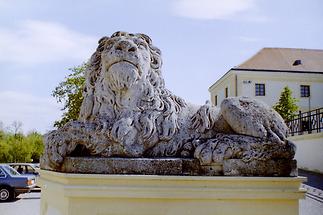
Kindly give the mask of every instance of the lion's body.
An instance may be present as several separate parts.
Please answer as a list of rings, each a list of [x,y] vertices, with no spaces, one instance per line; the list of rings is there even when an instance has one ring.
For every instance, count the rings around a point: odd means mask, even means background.
[[[161,75],[161,60],[160,51],[152,45],[149,38],[140,34],[131,36],[128,34],[122,33],[111,38],[103,38],[100,42],[99,47],[92,57],[89,67],[86,74],[86,86],[84,94],[84,100],[81,108],[80,121],[89,122],[99,120],[107,123],[107,131],[111,133],[110,142],[114,141],[122,144],[126,143],[132,145],[128,149],[116,154],[111,154],[111,156],[128,156],[128,157],[148,155],[153,156],[174,156],[180,152],[179,150],[185,144],[192,141],[198,135],[204,139],[203,132],[198,133],[192,126],[192,117],[197,111],[199,107],[188,104],[182,99],[174,95],[164,87],[164,81]],[[125,51],[121,49],[130,49],[134,48],[133,52]],[[114,46],[120,47],[121,50],[111,49]],[[145,45],[140,46],[136,47],[136,43]],[[210,132],[206,132],[210,137]],[[141,148],[139,153],[137,148]],[[212,114],[218,114],[213,111]],[[210,124],[209,129],[213,126]],[[98,66],[97,62],[101,62]]]
[[[197,158],[203,163],[209,163],[227,158],[247,158],[251,152],[260,151],[264,149],[261,144],[273,145],[262,152],[267,160],[281,156],[292,157],[294,152],[289,145],[284,143],[286,139],[287,128],[280,116],[265,105],[254,100],[243,98],[228,98],[221,104],[221,110],[208,104],[201,106],[196,106],[189,104],[166,89],[161,73],[161,67],[162,63],[160,50],[152,45],[151,39],[147,36],[142,34],[130,34],[122,32],[118,32],[109,37],[105,37],[100,40],[98,48],[91,58],[86,74],[86,85],[83,94],[84,98],[81,108],[79,120],[68,124],[59,130],[49,133],[46,137],[46,148],[48,159],[44,162],[51,166],[58,166],[63,162],[64,158],[73,152],[78,145],[82,145],[90,155],[106,157],[182,157]],[[277,145],[282,144],[283,151],[289,153],[272,153],[277,150]],[[242,144],[235,143],[239,138]]]

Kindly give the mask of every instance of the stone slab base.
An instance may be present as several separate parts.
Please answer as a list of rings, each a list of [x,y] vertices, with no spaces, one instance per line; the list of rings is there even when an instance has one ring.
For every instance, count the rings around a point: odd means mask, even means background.
[[[72,173],[80,173],[103,174],[129,174],[152,175],[210,175],[223,175],[223,169],[222,164],[214,163],[210,165],[201,166],[199,161],[195,159],[169,158],[153,158],[155,159],[147,158],[110,158],[76,157],[66,157],[63,164],[61,168],[61,172]]]
[[[272,215],[282,214],[287,215],[298,215],[299,199],[304,198],[305,190],[300,188],[300,184],[306,179],[301,177],[235,177],[183,176],[130,175],[79,174],[63,173],[41,170],[40,184],[42,188],[41,199],[41,215],[130,215],[167,215],[193,214],[204,215],[245,215],[257,215],[261,214]]]
[[[241,159],[227,159],[229,160],[224,160],[223,165],[223,169],[224,175],[229,176],[298,176],[297,169],[297,160],[279,160],[257,161],[251,161],[247,163],[242,161]]]
[[[66,157],[62,165],[58,170],[59,172],[72,173],[107,174],[128,174],[151,175],[167,175],[200,176],[218,176],[222,175],[231,176],[297,176],[296,160],[281,160],[255,161],[245,162],[240,159],[232,159],[224,160],[223,163],[212,163],[208,165],[201,165],[197,159],[171,158],[122,158],[82,157]],[[42,169],[50,170],[54,171],[55,170],[45,166],[41,166]]]

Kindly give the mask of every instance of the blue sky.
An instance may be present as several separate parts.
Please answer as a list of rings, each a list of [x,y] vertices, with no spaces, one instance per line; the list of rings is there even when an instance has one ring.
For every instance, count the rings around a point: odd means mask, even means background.
[[[52,129],[53,120],[59,119],[61,106],[51,97],[51,92],[68,73],[68,68],[78,65],[87,60],[96,48],[97,41],[103,36],[109,36],[116,31],[120,30],[137,33],[145,33],[151,37],[155,45],[161,49],[163,56],[163,74],[168,88],[176,94],[193,103],[202,104],[209,99],[208,87],[230,69],[246,60],[263,47],[281,47],[323,49],[323,1],[317,0],[197,0],[120,0],[116,1],[104,0],[71,1],[61,0],[52,1],[36,0],[0,0],[0,116],[1,126],[5,128],[11,125],[13,121],[21,121],[25,132],[36,130],[43,133]]]

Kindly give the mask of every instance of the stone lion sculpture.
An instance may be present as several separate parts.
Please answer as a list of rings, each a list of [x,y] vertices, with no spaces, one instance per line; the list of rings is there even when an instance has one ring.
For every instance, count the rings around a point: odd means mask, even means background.
[[[268,174],[288,175],[291,170],[282,166],[291,166],[295,151],[294,145],[286,139],[288,133],[288,129],[280,115],[263,103],[246,97],[234,98],[227,98],[221,103],[221,108],[213,107],[208,103],[202,106],[191,105],[186,102],[166,89],[161,70],[162,64],[161,51],[153,45],[151,40],[147,35],[122,32],[116,32],[110,37],[103,37],[100,41],[97,49],[91,58],[85,76],[86,80],[79,119],[68,123],[60,129],[48,133],[45,137],[45,151],[41,161],[42,168],[59,171],[66,156],[120,157],[137,158],[145,157],[150,158],[170,157],[183,158],[194,158],[199,160],[201,165],[208,165],[215,162],[222,164],[227,161],[232,161],[224,167],[224,174],[229,175],[243,174],[248,175],[268,175],[267,171],[258,166],[262,164],[265,169],[271,168],[274,164],[285,171],[272,171]]]

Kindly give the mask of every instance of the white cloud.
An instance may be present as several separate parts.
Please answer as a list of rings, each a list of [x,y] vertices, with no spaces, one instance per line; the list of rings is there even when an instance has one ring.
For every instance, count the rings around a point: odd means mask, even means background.
[[[255,7],[255,0],[177,0],[173,2],[173,10],[175,14],[180,16],[198,19],[230,19],[234,16],[242,12],[247,11]]]
[[[20,24],[12,28],[0,28],[0,62],[19,63],[45,63],[73,59],[81,61],[84,61],[88,59],[95,48],[97,39],[91,36],[88,36],[69,29],[63,25],[57,23],[31,20],[29,20],[20,23]]]
[[[52,129],[53,122],[59,118],[61,114],[60,107],[53,98],[39,97],[29,94],[20,92],[8,91],[2,91],[0,94],[0,121],[6,126],[11,125],[14,121],[18,121],[22,122],[23,126],[22,127],[24,132],[35,130],[43,133],[51,129]]]

